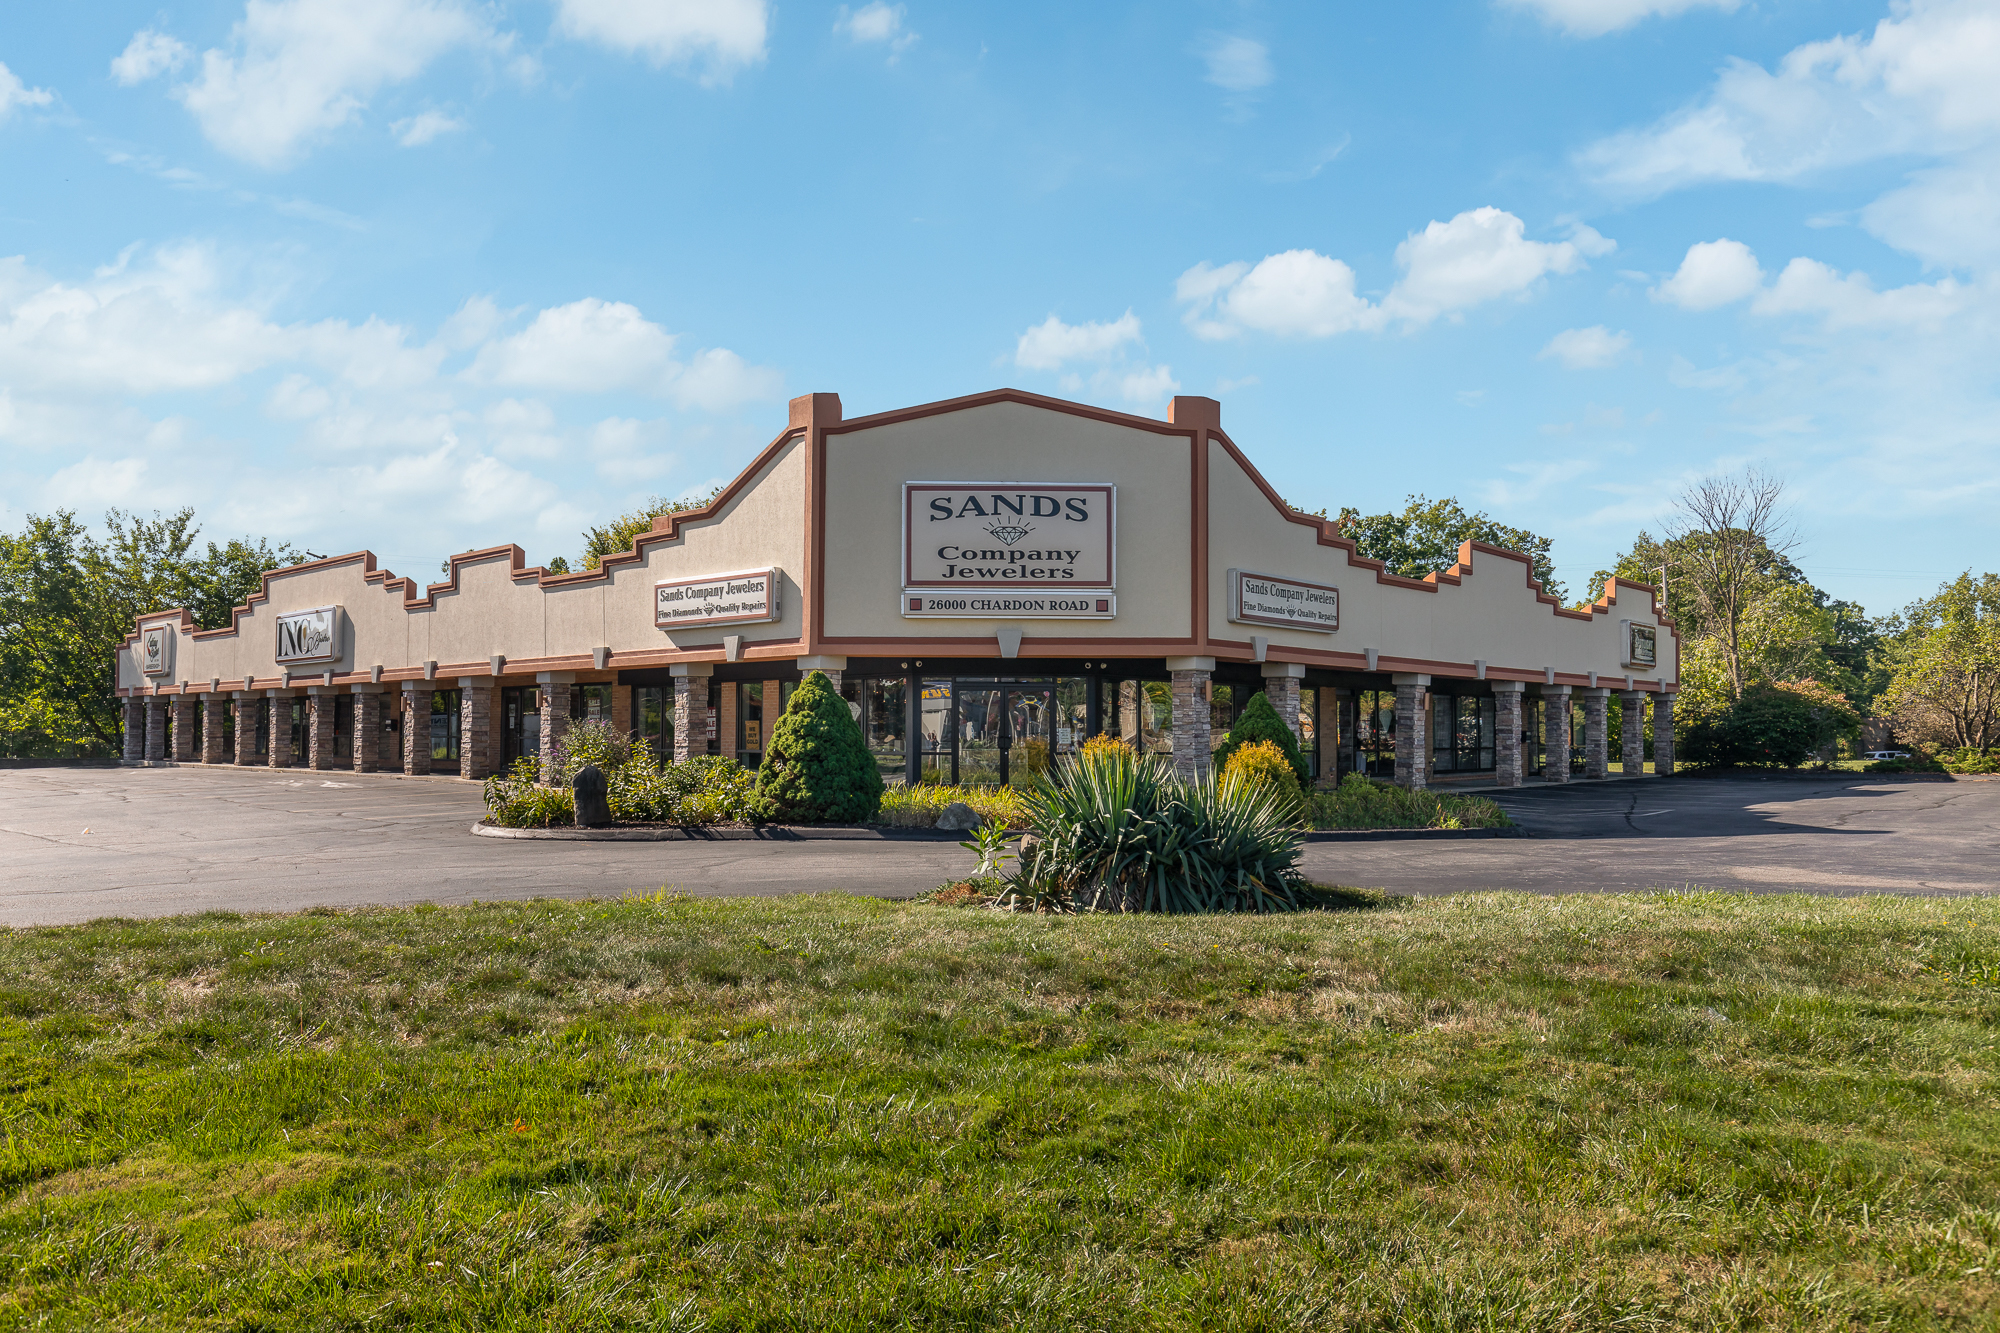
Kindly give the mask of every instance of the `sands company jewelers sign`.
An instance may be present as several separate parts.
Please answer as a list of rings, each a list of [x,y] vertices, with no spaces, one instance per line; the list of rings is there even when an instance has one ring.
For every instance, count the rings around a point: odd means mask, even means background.
[[[910,482],[904,484],[903,531],[903,585],[910,590],[941,588],[1071,591],[1111,589],[1115,584],[1115,486],[1108,483],[1010,483]]]
[[[276,623],[277,642],[275,660],[280,665],[334,661],[340,657],[339,631],[341,619],[339,606],[327,606],[279,614]]]
[[[1339,629],[1339,592],[1337,588],[1235,569],[1229,570],[1229,619],[1236,622],[1330,633]]]
[[[656,626],[664,630],[700,625],[723,625],[777,621],[780,615],[780,571],[776,567],[659,582],[656,586]]]
[[[171,672],[173,641],[173,628],[166,626],[153,626],[143,629],[140,636],[140,660],[142,673],[149,676],[159,676]]]

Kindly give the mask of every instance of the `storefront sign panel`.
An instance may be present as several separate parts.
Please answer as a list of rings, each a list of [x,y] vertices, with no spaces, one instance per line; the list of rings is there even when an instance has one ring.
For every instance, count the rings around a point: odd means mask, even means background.
[[[1110,619],[1116,616],[1116,597],[1108,594],[1090,592],[1075,594],[1031,592],[991,593],[976,591],[933,592],[922,589],[908,589],[901,596],[902,615],[909,618],[1008,619],[1021,618],[1052,619]]]
[[[776,567],[660,582],[656,586],[656,626],[664,630],[699,625],[721,625],[777,621],[780,615],[780,573]]]
[[[335,605],[280,614],[276,621],[277,641],[275,659],[279,665],[336,661],[340,655],[339,635],[340,608]]]
[[[1229,619],[1237,622],[1330,633],[1339,629],[1339,593],[1338,588],[1233,569],[1229,573],[1230,603]]]
[[[1115,585],[1115,486],[1108,483],[987,483],[911,482],[904,485],[904,586],[908,588],[1109,589]]]
[[[172,667],[173,635],[172,628],[167,626],[153,626],[143,630],[140,637],[140,658],[142,673],[148,676],[161,676],[170,673]]]
[[[1657,627],[1630,621],[1622,621],[1624,653],[1623,666],[1651,669],[1657,665]]]

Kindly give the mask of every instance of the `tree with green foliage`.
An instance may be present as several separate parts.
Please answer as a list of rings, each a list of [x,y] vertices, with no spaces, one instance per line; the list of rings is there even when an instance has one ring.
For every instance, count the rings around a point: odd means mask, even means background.
[[[260,588],[264,570],[298,561],[292,548],[241,539],[195,551],[199,531],[190,508],[145,519],[116,509],[107,514],[103,539],[96,537],[67,510],[46,517],[31,515],[20,533],[0,533],[0,755],[59,756],[116,753],[122,742],[122,715],[114,692],[113,655],[134,627],[136,617],[176,607],[187,609],[200,629],[228,627],[234,610]]]
[[[772,729],[756,780],[760,815],[771,822],[863,824],[875,818],[885,788],[878,767],[849,708],[823,672],[815,670],[805,676]]]
[[[1968,570],[1928,599],[1917,602],[1905,611],[1889,652],[1893,673],[1883,699],[1900,737],[1945,748],[1986,751],[2000,744],[2000,576],[1989,572],[1975,579]]]
[[[639,537],[652,530],[654,520],[663,515],[701,508],[713,502],[721,493],[722,487],[718,485],[705,495],[670,500],[655,496],[648,499],[638,507],[604,525],[588,529],[583,535],[585,540],[581,563],[583,570],[596,570],[605,557],[630,550]]]
[[[1231,757],[1239,747],[1257,741],[1264,741],[1276,745],[1284,754],[1302,789],[1310,784],[1310,770],[1292,731],[1280,717],[1264,692],[1260,691],[1250,697],[1223,744],[1215,750],[1211,760],[1217,773],[1224,771]]]
[[[1454,497],[1433,501],[1419,494],[1409,496],[1403,512],[1364,516],[1354,507],[1342,508],[1337,521],[1343,535],[1355,541],[1358,555],[1382,561],[1389,572],[1417,579],[1455,564],[1462,543],[1474,540],[1518,552],[1531,558],[1534,576],[1548,594],[1564,601],[1566,594],[1554,571],[1550,540],[1529,531],[1502,525],[1483,512],[1467,512]]]

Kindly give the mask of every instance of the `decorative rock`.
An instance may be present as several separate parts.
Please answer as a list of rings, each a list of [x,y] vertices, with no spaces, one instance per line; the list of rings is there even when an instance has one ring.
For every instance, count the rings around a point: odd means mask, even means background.
[[[954,802],[947,806],[938,819],[935,827],[941,830],[969,830],[979,827],[982,821],[978,814],[965,802]]]
[[[595,765],[585,765],[572,780],[575,825],[582,827],[602,827],[614,822],[607,798],[608,785],[605,776]]]
[[[1027,833],[1020,837],[1016,850],[1016,859],[1019,870],[1026,875],[1033,867],[1042,847],[1042,840],[1037,834]]]

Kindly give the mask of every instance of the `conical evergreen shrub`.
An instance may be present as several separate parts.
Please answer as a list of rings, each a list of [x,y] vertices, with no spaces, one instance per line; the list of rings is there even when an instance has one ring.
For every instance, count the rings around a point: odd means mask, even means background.
[[[864,823],[876,818],[884,786],[875,761],[847,705],[824,674],[816,669],[803,678],[771,732],[757,778],[758,813],[767,821],[801,823]]]
[[[1310,770],[1293,733],[1280,717],[1264,692],[1260,691],[1250,698],[1223,745],[1213,755],[1215,770],[1219,773],[1225,768],[1231,755],[1241,746],[1253,741],[1268,741],[1278,746],[1283,752],[1302,788],[1310,786]]]

